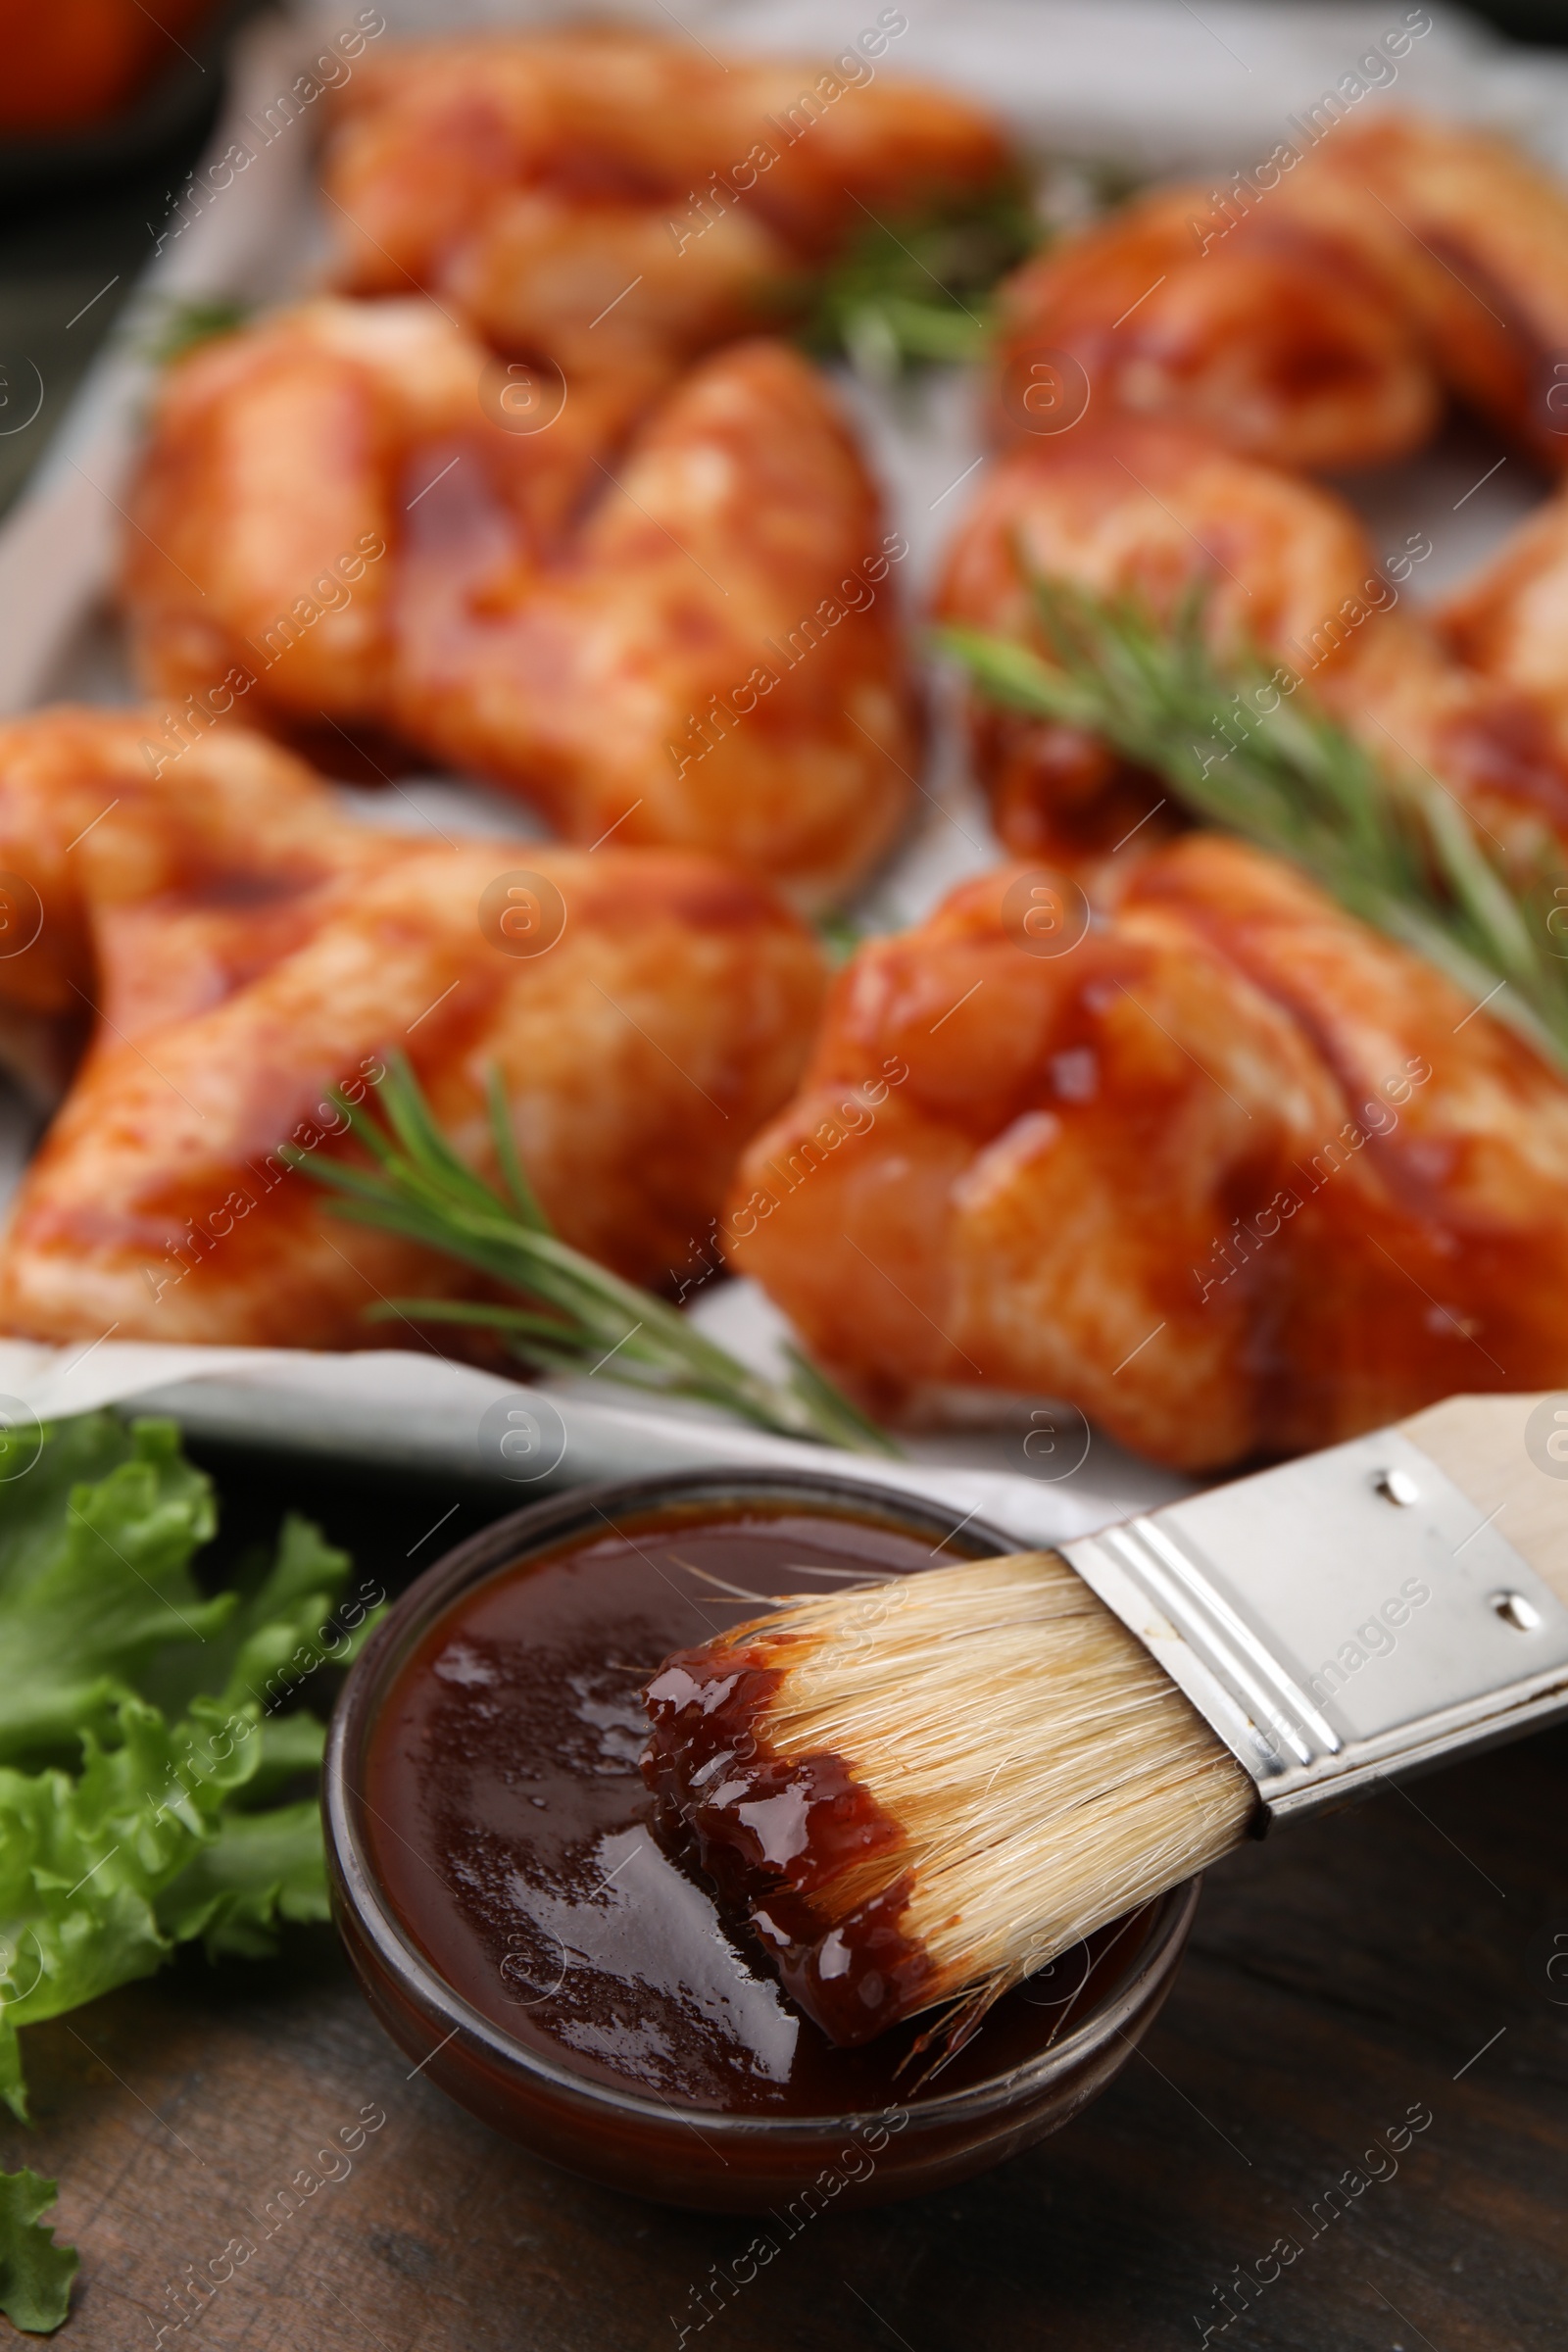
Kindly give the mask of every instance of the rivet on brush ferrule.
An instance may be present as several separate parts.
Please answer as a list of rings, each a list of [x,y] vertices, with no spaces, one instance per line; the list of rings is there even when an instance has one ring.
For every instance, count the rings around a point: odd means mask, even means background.
[[[1312,1810],[1382,1781],[1568,1713],[1568,1610],[1476,1503],[1398,1429],[1386,1429],[1058,1545],[1071,1566],[1149,1650],[1254,1780],[1265,1819]]]

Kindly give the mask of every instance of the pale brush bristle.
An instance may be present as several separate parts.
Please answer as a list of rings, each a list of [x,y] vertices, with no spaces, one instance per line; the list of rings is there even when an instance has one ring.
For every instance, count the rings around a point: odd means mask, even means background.
[[[1047,1552],[939,1569],[836,1595],[789,1602],[763,1622],[769,1637],[786,1636],[783,1682],[755,1726],[760,1739],[786,1760],[830,1749],[905,1832],[904,1839],[812,1899],[823,1919],[839,1918],[908,1870],[913,1886],[901,1926],[923,1944],[937,1974],[921,2006],[970,1991],[984,2003],[1103,1925],[1214,1861],[1243,1838],[1258,1798],[1250,1777],[1152,1658],[1057,1554]]]

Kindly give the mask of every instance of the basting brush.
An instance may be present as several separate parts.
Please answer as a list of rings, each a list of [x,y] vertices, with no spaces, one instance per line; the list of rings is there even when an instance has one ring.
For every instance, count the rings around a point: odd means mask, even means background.
[[[997,1996],[1088,1936],[1262,1831],[1568,1712],[1568,1396],[1457,1397],[1396,1425],[1040,1552],[935,1569],[823,1596],[803,1596],[667,1661],[643,1693],[653,1727],[644,1763],[662,1835],[686,1842],[729,1901],[743,1911],[792,1995],[837,2043],[860,2043],[901,2020],[939,2007],[950,2046],[966,2037]]]

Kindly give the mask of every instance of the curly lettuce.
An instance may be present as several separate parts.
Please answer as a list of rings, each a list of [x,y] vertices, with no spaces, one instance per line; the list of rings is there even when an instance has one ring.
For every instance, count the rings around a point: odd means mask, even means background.
[[[13,2175],[0,2174],[0,2308],[19,2330],[52,2332],[67,2317],[70,2289],[79,2259],[75,2249],[56,2243],[53,2230],[39,2219],[56,2200],[56,2184],[24,2167]]]
[[[298,1698],[318,1666],[348,1662],[373,1619],[357,1604],[355,1632],[333,1622],[352,1563],[302,1519],[285,1520],[272,1563],[252,1563],[234,1590],[205,1596],[191,1564],[217,1528],[211,1481],[182,1457],[174,1425],[97,1413],[45,1430],[40,1450],[9,1448],[0,1466],[0,2099],[26,2120],[20,2031],[155,1971],[179,1942],[201,1937],[212,1955],[270,1952],[279,1922],[323,1920],[326,1897],[318,1816],[308,1787],[320,1760],[325,1727]],[[21,2328],[50,2329],[63,2320],[74,2255],[38,2223],[53,2187],[27,2172],[0,2176],[0,2305]]]

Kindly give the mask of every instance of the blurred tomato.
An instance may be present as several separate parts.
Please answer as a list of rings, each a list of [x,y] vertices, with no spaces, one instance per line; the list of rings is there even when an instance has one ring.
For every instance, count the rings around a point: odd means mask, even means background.
[[[213,0],[0,0],[0,53],[7,63],[0,80],[0,133],[39,134],[82,128],[105,122],[123,109],[177,52],[180,37],[212,10]]]

